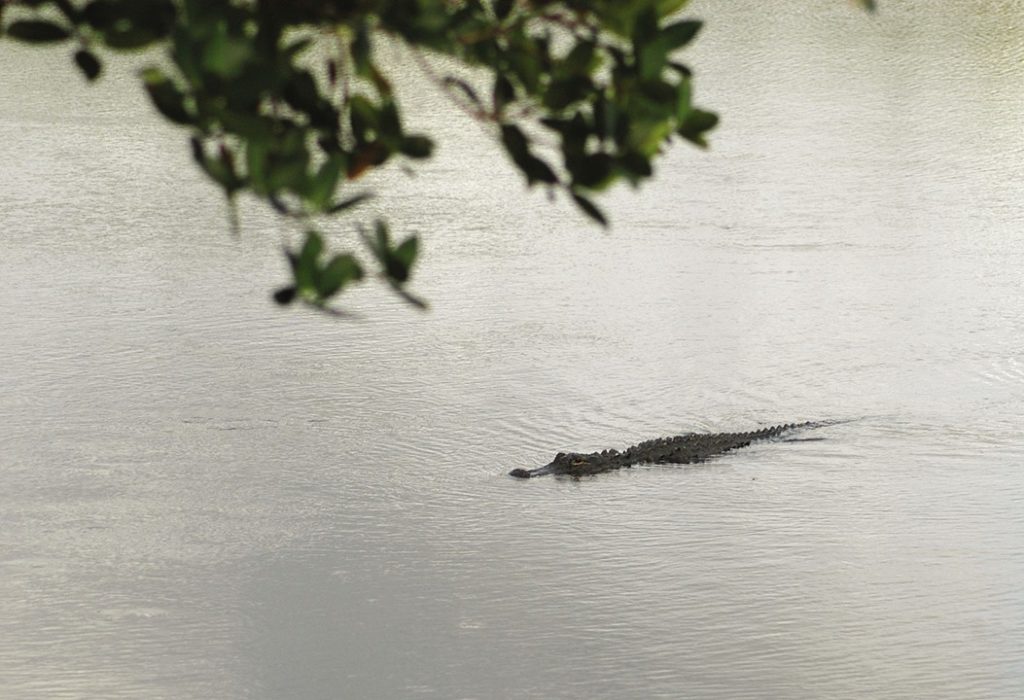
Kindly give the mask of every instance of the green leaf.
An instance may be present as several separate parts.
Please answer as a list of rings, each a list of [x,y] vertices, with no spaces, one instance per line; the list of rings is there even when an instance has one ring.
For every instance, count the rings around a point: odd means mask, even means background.
[[[704,137],[705,133],[714,128],[718,123],[719,119],[716,114],[697,109],[694,109],[690,111],[685,120],[678,130],[679,135],[698,146],[705,149],[708,145]]]
[[[637,184],[643,179],[653,176],[653,170],[649,159],[641,154],[634,152],[627,152],[618,159],[616,164],[619,169],[632,184]]]
[[[662,36],[666,42],[669,51],[673,51],[686,45],[692,41],[699,32],[702,26],[702,22],[693,20],[682,21],[668,26],[662,31]]]
[[[514,161],[518,162],[530,156],[529,148],[529,144],[524,134],[517,126],[506,124],[501,127],[502,141],[507,151]]]
[[[110,30],[103,33],[103,39],[105,44],[112,49],[125,50],[132,50],[141,49],[160,40],[163,37],[144,28],[131,28],[122,30]]]
[[[362,143],[369,141],[376,137],[379,121],[378,111],[375,105],[364,96],[356,94],[349,99],[349,119],[353,134],[357,142]]]
[[[506,124],[501,127],[503,144],[514,162],[525,175],[530,185],[537,181],[552,184],[559,182],[557,177],[550,167],[542,160],[532,155],[529,149],[529,143],[522,131],[517,126]]]
[[[357,75],[364,77],[370,77],[372,62],[372,49],[368,27],[365,22],[358,24],[355,36],[352,42],[350,50]]]
[[[331,131],[337,130],[338,122],[338,114],[334,107],[321,96],[315,80],[311,74],[305,71],[298,71],[292,75],[283,90],[283,97],[288,104],[295,109],[308,115],[311,124],[315,127]]]
[[[580,41],[568,54],[562,62],[557,66],[557,70],[560,75],[569,76],[583,74],[588,75],[594,66],[595,58],[595,44],[590,41]]]
[[[326,301],[341,291],[346,285],[361,280],[364,275],[363,269],[355,258],[347,253],[334,256],[327,264],[321,267],[319,261],[324,249],[323,239],[317,231],[311,229],[306,231],[306,239],[301,250],[298,254],[286,248],[285,252],[294,278],[294,284],[279,289],[274,295],[275,302],[284,305],[290,303],[298,296],[305,302],[323,310]]]
[[[74,55],[74,60],[76,64],[85,76],[90,82],[96,80],[101,73],[102,67],[99,61],[94,54],[85,49],[79,49]]]
[[[586,99],[592,94],[594,85],[589,76],[583,75],[574,75],[567,78],[552,81],[549,86],[544,96],[544,105],[553,112],[560,112],[570,105]]]
[[[692,85],[689,78],[685,78],[680,81],[676,87],[676,110],[675,117],[681,121],[684,121],[692,108]]]
[[[601,210],[588,199],[582,195],[572,191],[571,195],[574,201],[586,215],[602,226],[607,228],[608,222]]]
[[[6,34],[15,39],[29,43],[53,43],[63,41],[70,37],[71,33],[68,29],[51,22],[40,20],[20,20],[12,23],[7,27]]]
[[[341,155],[334,155],[326,160],[321,166],[315,175],[311,176],[311,181],[307,188],[306,199],[318,210],[326,209],[333,196],[345,166],[344,159]]]
[[[251,185],[256,194],[263,195],[270,193],[268,168],[269,150],[269,137],[259,138],[251,134],[246,144],[246,166]]]
[[[280,305],[288,305],[295,299],[297,290],[295,286],[290,285],[279,289],[273,294],[273,298],[276,303]]]
[[[321,271],[317,281],[317,290],[322,298],[326,299],[337,293],[348,283],[361,280],[364,274],[362,268],[354,257],[350,254],[341,254],[334,257]]]
[[[384,141],[390,144],[396,143],[403,137],[401,122],[397,106],[394,101],[389,99],[382,102],[378,115],[379,138]]]
[[[107,44],[115,48],[139,48],[167,36],[173,25],[177,12],[176,6],[172,0],[91,0],[82,11],[82,15],[87,23],[102,34]]]
[[[667,47],[663,41],[652,41],[637,45],[636,55],[638,71],[642,79],[646,81],[654,81],[658,79],[666,65],[667,59]]]
[[[602,95],[594,102],[593,111],[594,130],[599,139],[603,142],[613,137],[618,126],[619,110],[615,104]]]
[[[263,164],[265,179],[263,185],[269,193],[276,193],[282,190],[290,191],[302,196],[306,195],[309,182],[308,170],[310,155],[305,139],[305,131],[290,124],[285,124],[282,133],[265,143],[266,150]]]
[[[194,158],[207,175],[221,186],[229,198],[246,183],[237,174],[234,167],[234,156],[227,146],[221,142],[218,157],[209,157],[203,144],[197,137],[191,137],[191,145]]]
[[[608,184],[612,174],[612,159],[607,153],[595,153],[574,158],[566,165],[573,178],[573,183],[590,190],[598,189]]]
[[[425,136],[419,135],[410,135],[403,138],[399,144],[398,151],[409,158],[418,159],[422,159],[429,158],[433,151],[434,145],[431,139]]]
[[[364,231],[360,232],[362,239],[382,267],[385,275],[391,282],[399,286],[408,281],[412,266],[418,254],[418,240],[415,235],[407,238],[395,249],[391,248],[389,231],[386,223],[378,219],[375,223],[375,231],[372,237]]]
[[[251,60],[254,48],[250,40],[233,37],[222,32],[217,34],[206,45],[201,58],[202,66],[211,73],[225,79],[231,79],[240,76],[247,63]]]
[[[501,114],[505,107],[516,99],[516,94],[515,87],[505,74],[501,73],[496,75],[494,84],[492,90],[492,95],[493,109],[497,114]]]
[[[408,238],[394,250],[394,258],[407,268],[411,268],[418,254],[418,238],[414,235]]]
[[[506,57],[509,63],[509,67],[511,72],[528,93],[535,94],[541,85],[543,70],[538,52],[531,46],[524,46],[508,52]]]
[[[544,161],[535,157],[533,157],[524,164],[523,171],[526,175],[529,182],[542,182],[548,184],[556,184],[558,180],[557,176],[548,164]]]
[[[637,47],[654,42],[658,37],[658,31],[659,17],[655,8],[649,7],[642,11],[636,17],[632,37],[634,46]]]
[[[324,245],[322,237],[317,231],[311,229],[306,231],[306,240],[300,255],[300,264],[302,260],[308,264],[313,263],[323,251]]]
[[[186,125],[191,124],[194,120],[185,105],[185,95],[176,87],[172,81],[157,68],[146,68],[141,74],[147,91],[154,105],[166,118],[175,123]]]
[[[383,262],[387,277],[400,285],[408,281],[413,263],[418,253],[418,240],[415,236],[411,236],[393,250],[386,250]]]
[[[296,284],[299,292],[305,296],[316,296],[316,282],[318,275],[317,261],[324,248],[323,239],[317,231],[311,229],[306,231],[306,240],[298,256],[294,260],[293,266]]]

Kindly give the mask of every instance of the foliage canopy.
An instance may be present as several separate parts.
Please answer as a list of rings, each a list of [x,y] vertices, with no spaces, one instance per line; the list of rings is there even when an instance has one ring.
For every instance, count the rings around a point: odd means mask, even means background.
[[[679,17],[686,0],[0,0],[0,33],[10,39],[44,45],[71,45],[73,62],[89,82],[101,77],[104,51],[161,50],[165,56],[139,71],[153,105],[166,119],[188,131],[194,161],[231,201],[245,191],[265,200],[283,216],[298,218],[307,226],[304,245],[287,253],[294,280],[274,295],[279,304],[299,300],[321,309],[348,285],[364,279],[371,264],[376,274],[412,304],[423,304],[405,290],[419,250],[416,236],[394,241],[384,220],[360,229],[365,251],[326,255],[323,238],[312,223],[314,216],[345,214],[369,196],[352,184],[368,171],[396,159],[429,159],[435,146],[429,135],[407,132],[392,81],[377,60],[376,47],[387,40],[408,46],[427,77],[460,107],[487,124],[529,186],[541,186],[570,197],[586,215],[605,226],[606,220],[592,196],[619,180],[636,185],[652,175],[652,160],[676,137],[703,148],[719,118],[693,104],[693,73],[677,56],[699,34],[701,21]],[[472,80],[437,69],[430,56],[445,56],[470,69]]]

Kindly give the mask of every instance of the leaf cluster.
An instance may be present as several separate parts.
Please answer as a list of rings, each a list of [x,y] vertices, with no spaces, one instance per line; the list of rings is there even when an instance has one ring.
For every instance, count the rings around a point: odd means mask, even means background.
[[[529,184],[569,197],[585,215],[604,225],[608,221],[592,198],[617,181],[639,184],[653,175],[655,159],[674,138],[703,147],[718,118],[693,104],[693,73],[679,55],[699,34],[701,22],[680,16],[685,0],[101,0],[0,0],[0,31],[9,39],[45,45],[71,45],[73,62],[90,82],[103,71],[103,52],[158,50],[165,56],[140,71],[141,82],[162,117],[186,130],[196,164],[232,201],[240,192],[255,195],[307,229],[302,247],[285,251],[294,280],[274,295],[281,304],[297,299],[321,309],[348,286],[363,279],[368,262],[383,280],[412,304],[423,303],[405,290],[419,250],[414,235],[393,246],[386,223],[377,221],[371,234],[356,226],[366,264],[353,251],[326,257],[323,236],[309,224],[313,216],[346,214],[370,195],[357,189],[361,176],[396,159],[429,159],[435,146],[428,135],[407,131],[389,76],[376,57],[381,41],[404,43],[416,55],[427,79],[487,127]],[[441,55],[473,68],[473,81],[435,68]]]

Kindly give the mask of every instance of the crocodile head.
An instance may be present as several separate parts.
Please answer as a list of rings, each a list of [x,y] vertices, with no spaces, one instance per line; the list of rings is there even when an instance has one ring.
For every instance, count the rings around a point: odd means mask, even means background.
[[[519,468],[510,471],[511,477],[526,478],[548,474],[573,474],[585,470],[586,466],[592,464],[599,455],[595,454],[573,453],[557,453],[552,461],[542,467],[531,470]]]
[[[558,453],[551,462],[543,468],[548,473],[577,475],[584,474],[603,463],[606,458],[606,454],[596,453]]]

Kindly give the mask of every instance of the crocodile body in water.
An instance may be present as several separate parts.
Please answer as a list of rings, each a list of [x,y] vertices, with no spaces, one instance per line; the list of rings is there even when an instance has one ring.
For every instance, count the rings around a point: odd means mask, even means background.
[[[646,441],[630,447],[623,451],[611,450],[589,453],[558,453],[550,464],[534,469],[516,468],[509,473],[512,477],[527,478],[551,474],[578,477],[591,475],[644,463],[662,464],[666,463],[679,464],[697,463],[732,450],[750,445],[754,441],[772,439],[798,429],[818,427],[832,423],[820,422],[806,422],[773,426],[749,432],[725,433],[692,433]]]

